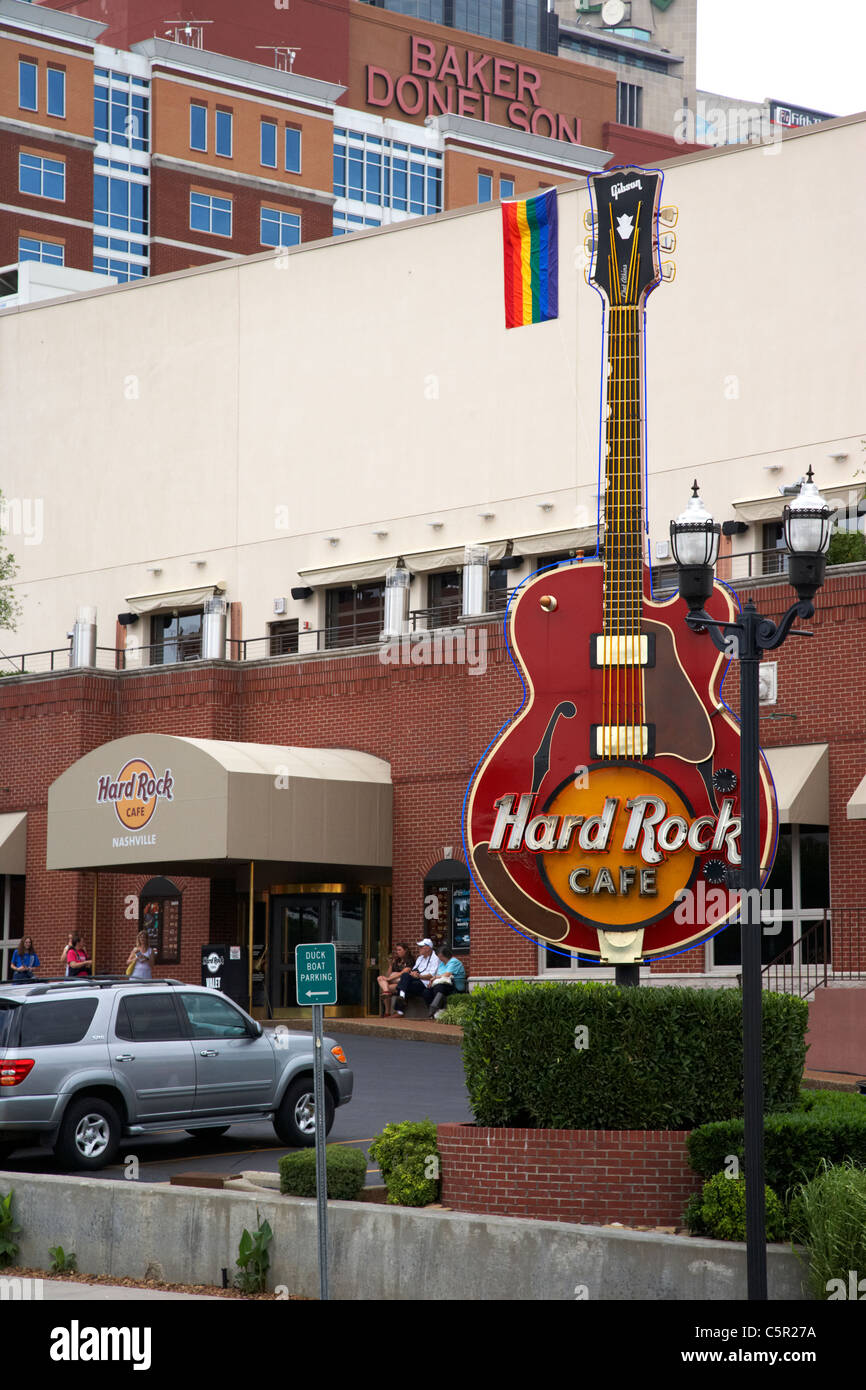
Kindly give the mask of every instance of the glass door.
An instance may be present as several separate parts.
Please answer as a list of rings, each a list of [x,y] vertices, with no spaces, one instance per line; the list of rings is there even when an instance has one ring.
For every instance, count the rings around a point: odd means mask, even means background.
[[[270,998],[273,1011],[297,1010],[295,947],[300,944],[330,941],[324,904],[326,900],[318,895],[297,895],[271,897],[270,948],[271,978]]]

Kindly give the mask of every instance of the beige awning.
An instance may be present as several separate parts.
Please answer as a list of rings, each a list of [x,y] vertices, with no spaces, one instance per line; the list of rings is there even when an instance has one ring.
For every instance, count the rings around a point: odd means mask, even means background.
[[[26,871],[26,823],[27,817],[25,812],[0,814],[0,874],[17,875],[24,875]]]
[[[828,825],[829,821],[829,760],[827,743],[764,749],[775,784],[778,803],[779,823]]]
[[[742,498],[732,502],[732,506],[742,520],[747,522],[778,521],[782,519],[784,507],[792,501],[794,495],[783,495],[777,491],[769,495]],[[857,480],[820,488],[821,493],[833,508],[838,509],[857,504],[857,500],[863,494],[863,484]]]
[[[866,819],[866,776],[864,776],[847,803],[847,818],[851,820]]]
[[[539,557],[573,549],[578,550],[590,549],[595,550],[597,537],[597,525],[538,533],[515,541],[514,553],[522,556]]]
[[[392,790],[389,763],[368,754],[346,749],[314,749],[142,734],[111,741],[80,758],[50,786],[48,798],[47,865],[49,869],[104,869],[120,871],[155,865],[186,873],[208,873],[210,864],[262,863],[386,867],[392,862]]]
[[[462,569],[464,562],[466,545],[439,550],[407,554],[405,560],[407,567],[414,572],[421,573]],[[496,564],[504,557],[507,547],[506,540],[491,541],[477,540],[472,545],[485,545],[488,551],[488,563]]]
[[[192,608],[200,606],[209,598],[213,597],[216,593],[224,591],[226,587],[225,581],[219,581],[211,584],[192,588],[129,596],[125,600],[129,610],[141,615],[179,608]]]

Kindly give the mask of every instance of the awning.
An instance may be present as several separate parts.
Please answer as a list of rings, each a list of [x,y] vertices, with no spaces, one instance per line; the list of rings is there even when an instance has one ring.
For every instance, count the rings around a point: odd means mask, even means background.
[[[847,804],[847,818],[851,820],[866,819],[866,776],[864,776],[857,787]]]
[[[191,608],[200,606],[209,598],[213,597],[215,593],[224,591],[226,587],[225,581],[219,581],[211,584],[192,588],[129,596],[125,600],[129,611],[141,614],[146,614],[178,608]]]
[[[387,570],[397,564],[397,555],[376,559],[315,569],[298,569],[298,575],[311,587],[359,583],[384,579]]]
[[[24,875],[26,871],[26,812],[0,814],[0,874],[17,875]]]
[[[261,863],[386,867],[392,863],[392,790],[389,763],[368,754],[346,749],[315,749],[176,737],[162,734],[139,734],[108,742],[78,760],[50,786],[48,797],[47,868],[121,870],[160,865],[166,871],[209,874],[217,864]]]
[[[764,749],[775,784],[778,802],[779,823],[827,825],[829,821],[829,761],[827,743]]]
[[[743,521],[750,522],[781,520],[784,507],[792,501],[794,495],[782,495],[777,491],[770,495],[743,498],[733,501],[731,505]],[[851,481],[820,488],[822,494],[832,507],[844,509],[851,505],[855,507],[863,492],[863,481]]]
[[[298,569],[298,575],[311,587],[357,583],[384,579],[387,570],[397,564],[397,556],[361,561],[356,563],[337,565],[316,569]],[[403,558],[405,566],[412,573],[459,569],[464,565],[465,545],[438,550],[405,554]],[[472,543],[487,546],[489,563],[496,564],[506,554],[507,540],[489,541],[480,540]]]
[[[408,568],[415,573],[421,573],[461,569],[464,563],[466,545],[444,549],[405,555],[405,562]],[[477,540],[470,544],[486,546],[488,553],[488,563],[495,565],[505,556],[508,541],[502,540],[495,541]]]
[[[576,528],[538,533],[515,541],[514,553],[522,556],[539,557],[569,550],[595,549],[597,540],[597,525]]]

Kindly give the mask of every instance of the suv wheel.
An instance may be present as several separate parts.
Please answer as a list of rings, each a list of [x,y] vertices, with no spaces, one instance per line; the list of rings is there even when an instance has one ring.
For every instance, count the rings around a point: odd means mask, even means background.
[[[110,1163],[115,1157],[119,1144],[121,1126],[117,1113],[110,1104],[100,1098],[86,1097],[72,1102],[66,1110],[55,1146],[55,1153],[65,1166],[88,1170],[96,1170]]]
[[[300,1077],[290,1084],[274,1118],[274,1128],[280,1140],[290,1147],[309,1147],[315,1143],[316,1124],[313,1081],[312,1077]],[[326,1085],[325,1090],[325,1134],[329,1133],[333,1124],[335,1108],[333,1099]]]

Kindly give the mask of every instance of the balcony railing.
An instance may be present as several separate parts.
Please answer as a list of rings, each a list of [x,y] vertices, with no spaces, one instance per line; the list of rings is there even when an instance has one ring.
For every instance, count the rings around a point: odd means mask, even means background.
[[[808,997],[815,989],[840,980],[860,980],[866,978],[866,910],[838,908],[831,913],[825,909],[821,919],[806,930],[762,970],[762,982],[765,989]]]

